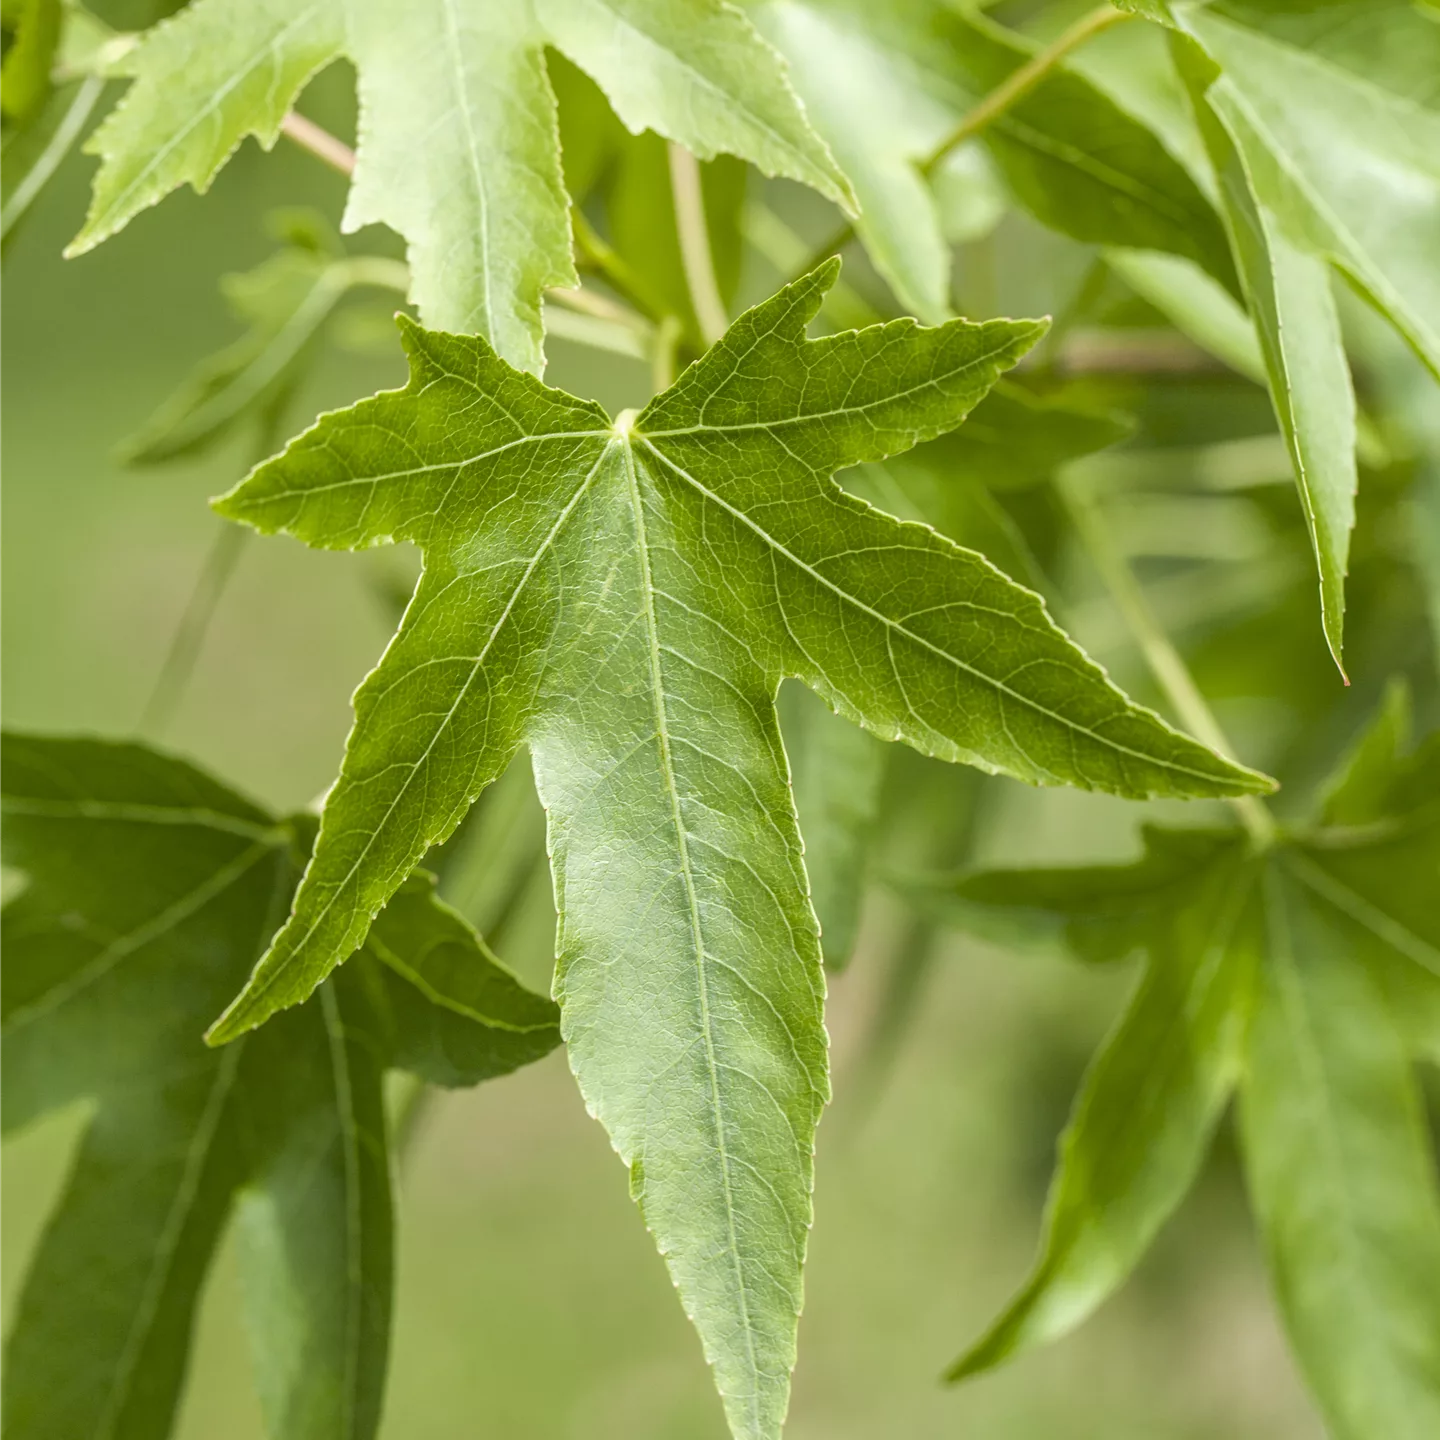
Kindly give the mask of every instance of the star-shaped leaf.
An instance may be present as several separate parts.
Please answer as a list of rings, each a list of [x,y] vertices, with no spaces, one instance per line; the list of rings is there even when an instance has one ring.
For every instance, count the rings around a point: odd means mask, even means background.
[[[217,1053],[203,1045],[203,1026],[246,973],[287,907],[315,826],[306,816],[280,822],[189,765],[137,745],[13,735],[3,741],[6,862],[25,874],[26,888],[4,909],[4,1115],[7,1131],[83,1097],[95,1110],[25,1283],[7,1350],[5,1430],[37,1440],[148,1440],[168,1434],[185,1372],[193,1310],[228,1214],[235,1209],[263,1409],[275,1440],[362,1440],[378,1423],[388,1340],[392,1246],[388,1157],[381,1089],[383,1067],[397,1064],[438,1085],[471,1084],[541,1057],[559,1041],[553,1004],[520,988],[460,918],[437,901],[429,877],[413,876],[373,927],[361,962],[266,1032]]]
[[[1250,1190],[1281,1310],[1300,1362],[1335,1434],[1348,1440],[1419,1439],[1440,1428],[1440,1194],[1411,1061],[1440,1053],[1440,925],[1434,901],[1440,881],[1440,735],[1407,756],[1404,708],[1397,694],[1331,785],[1320,824],[1260,852],[1239,832],[1146,832],[1146,856],[1134,866],[971,875],[935,896],[965,926],[1058,931],[1075,954],[1095,962],[1144,952],[1147,966],[1129,1007],[1088,1071],[1060,1146],[1040,1257],[1028,1282],[993,1327],[952,1369],[956,1379],[987,1369],[1019,1351],[1072,1330],[1123,1281],[1190,1187],[1225,1105],[1238,1086],[1242,1141]]]
[[[541,295],[547,287],[575,285],[554,101],[542,54],[550,44],[595,78],[630,131],[652,129],[708,158],[721,151],[739,155],[765,172],[804,181],[842,204],[851,204],[850,189],[789,88],[783,64],[740,13],[723,0],[423,0],[399,6],[385,0],[196,0],[186,10],[155,27],[116,68],[135,82],[89,144],[102,158],[89,217],[69,253],[83,253],[184,182],[203,191],[247,134],[272,146],[299,91],[316,72],[344,54],[357,68],[361,118],[357,164],[344,223],[348,231],[379,220],[409,241],[414,300],[429,325],[485,334],[500,354],[525,369],[542,367]]]
[[[713,1366],[736,1435],[775,1436],[785,1411],[809,1215],[813,1133],[827,1090],[819,951],[774,708],[781,676],[800,678],[842,714],[885,738],[1040,783],[1066,782],[1126,794],[1210,795],[1267,786],[1131,704],[1051,623],[1037,597],[926,527],[897,522],[831,483],[836,469],[899,451],[954,427],[1045,327],[1033,321],[956,322],[928,331],[907,320],[809,342],[804,335],[839,267],[833,262],[742,316],[718,344],[642,412],[618,418],[506,366],[485,341],[402,326],[413,369],[410,386],[329,416],[218,503],[221,513],[322,546],[357,548],[405,538],[423,549],[426,568],[397,636],[356,697],[356,724],[293,915],[213,1036],[228,1041],[303,998],[363,941],[371,919],[429,846],[445,837],[522,744],[529,747],[546,811],[560,927],[557,987],[572,1064],[590,1108],[607,1127]]]

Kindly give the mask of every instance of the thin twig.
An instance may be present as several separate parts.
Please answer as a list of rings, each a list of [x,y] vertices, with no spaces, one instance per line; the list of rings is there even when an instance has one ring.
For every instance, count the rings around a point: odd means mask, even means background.
[[[592,291],[557,286],[546,292],[546,299],[591,317],[626,327],[648,336],[652,328],[650,322],[633,309]]]
[[[35,162],[0,210],[0,238],[5,237],[48,182],[84,128],[104,89],[105,81],[103,76],[89,75],[82,81],[61,122]]]
[[[240,558],[253,532],[248,528],[225,522],[216,536],[193,587],[139,722],[138,731],[160,736],[171,721],[193,673],[215,615],[233,577]],[[257,430],[256,463],[270,457],[279,441],[286,397],[282,395],[266,407]]]
[[[298,112],[290,110],[281,122],[281,133],[293,142],[314,155],[335,170],[348,177],[353,176],[356,166],[356,152],[337,137]]]
[[[684,273],[701,335],[707,346],[715,343],[725,332],[728,322],[716,278],[706,222],[701,174],[698,161],[691,151],[676,142],[668,142],[668,155],[675,217]]]
[[[1036,88],[1071,53],[1096,35],[1113,26],[1137,18],[1133,12],[1121,11],[1106,3],[1088,12],[1014,71],[998,86],[978,102],[958,123],[918,164],[919,173],[928,179],[953,151],[978,135]],[[810,255],[801,273],[806,273],[843,248],[855,234],[853,223],[846,223]]]
[[[636,306],[634,310],[591,293],[569,288],[555,288],[547,291],[547,297],[578,312],[649,334],[649,319],[660,320],[637,277],[576,211],[574,215],[576,243],[583,256],[610,284]],[[286,137],[341,174],[352,177],[356,166],[356,151],[310,119],[293,110],[285,115],[280,130]],[[408,293],[409,285],[398,283],[397,273],[378,273],[359,277],[353,283],[377,284]],[[395,272],[404,269],[403,262],[376,260],[374,264],[392,267]],[[352,264],[361,264],[370,257],[361,257]]]
[[[223,521],[197,578],[139,722],[139,732],[160,736],[173,718],[180,699],[191,678],[214,616],[252,532],[248,528]]]
[[[953,151],[977,135],[1029,94],[1069,55],[1096,35],[1115,25],[1136,19],[1135,12],[1121,11],[1106,3],[1088,12],[1020,66],[964,116],[954,129],[925,157],[918,168],[924,176],[930,176]]]
[[[651,346],[648,333],[596,318],[591,314],[558,306],[546,306],[544,322],[547,338],[557,338],[598,350],[645,362],[651,359]]]
[[[354,256],[335,263],[341,269],[346,287],[359,287],[364,286],[392,290],[407,296],[410,286],[410,275],[408,266],[400,260],[377,256]]]
[[[675,378],[678,347],[683,328],[677,316],[669,315],[654,329],[650,353],[652,390],[658,394],[669,388]]]
[[[662,322],[669,311],[650,294],[648,287],[619,254],[594,228],[579,207],[572,207],[571,217],[578,264],[597,273],[620,295],[645,317],[657,325]]]
[[[1182,723],[1203,743],[1222,756],[1233,761],[1236,754],[1179,653],[1155,615],[1130,566],[1112,540],[1092,496],[1074,477],[1062,474],[1056,478],[1056,488],[1083,547],[1127,625],[1151,673]],[[1228,797],[1254,844],[1263,848],[1274,842],[1278,830],[1272,813],[1256,796]]]

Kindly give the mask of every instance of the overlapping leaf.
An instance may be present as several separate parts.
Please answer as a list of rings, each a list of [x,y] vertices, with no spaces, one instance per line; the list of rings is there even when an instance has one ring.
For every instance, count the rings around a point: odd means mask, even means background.
[[[1235,138],[1248,133],[1239,123],[1223,124],[1208,100],[1207,82],[1215,75],[1205,59],[1182,47],[1177,52],[1190,83],[1203,135],[1215,169],[1279,424],[1287,444],[1318,565],[1322,623],[1333,656],[1341,664],[1343,640],[1344,584],[1356,509],[1355,399],[1325,260],[1306,248],[1288,212],[1267,203],[1253,183],[1255,153]]]
[[[143,1440],[168,1434],[184,1376],[195,1304],[228,1214],[236,1209],[263,1410],[276,1440],[357,1440],[376,1431],[388,1343],[391,1272],[389,1164],[380,1086],[385,1065],[400,1065],[437,1085],[471,1084],[541,1057],[559,1041],[554,1005],[522,989],[418,874],[403,888],[372,930],[362,962],[277,1026],[220,1053],[206,1048],[201,1031],[284,916],[315,826],[305,817],[280,822],[189,765],[136,745],[9,735],[3,752],[6,861],[24,874],[26,888],[4,909],[4,1118],[8,1130],[83,1097],[95,1110],[22,1292],[7,1351],[5,1430],[37,1440]]]
[[[1296,239],[1340,267],[1383,311],[1440,378],[1440,282],[1433,259],[1440,242],[1440,117],[1434,76],[1440,71],[1440,27],[1404,0],[1345,1],[1311,8],[1310,15],[1275,0],[1245,0],[1217,6],[1175,8],[1182,28],[1200,43],[1222,74],[1206,95],[1240,147],[1259,203],[1276,211]]]
[[[552,91],[546,76],[542,47],[553,45],[598,82],[628,129],[653,129],[707,158],[721,151],[741,155],[766,173],[792,176],[847,204],[849,188],[790,91],[781,62],[740,14],[721,0],[474,0],[462,5],[435,0],[398,7],[385,0],[198,0],[154,29],[117,67],[135,82],[92,141],[102,159],[89,218],[70,250],[81,254],[184,182],[203,190],[247,134],[273,145],[289,107],[310,76],[343,54],[358,68],[361,115],[358,160],[345,219],[347,230],[380,220],[409,240],[415,302],[429,325],[486,335],[499,353],[525,369],[541,367],[541,295],[548,286],[575,285]]]
[[[1013,382],[1000,380],[958,429],[919,445],[905,455],[857,467],[843,476],[846,489],[899,518],[931,524],[942,534],[981,554],[1012,579],[1044,593],[1046,579],[1022,532],[992,491],[1036,486],[1064,463],[1116,443],[1128,435],[1130,426],[1119,417],[1037,398]],[[847,963],[855,941],[870,853],[875,842],[886,753],[879,739],[837,718],[795,686],[792,694],[782,694],[781,719],[805,849],[805,865],[818,918],[827,968],[838,971]]]
[[[426,569],[397,637],[356,697],[356,726],[291,918],[214,1034],[227,1041],[304,997],[363,941],[372,917],[429,846],[444,838],[521,745],[529,746],[547,815],[560,929],[557,986],[572,1063],[591,1108],[606,1125],[704,1344],[737,1435],[773,1436],[785,1411],[809,1210],[812,1135],[826,1091],[818,949],[773,704],[781,676],[800,678],[841,714],[887,739],[1039,783],[1071,783],[1126,794],[1207,795],[1267,786],[1130,704],[1050,622],[1036,596],[927,528],[899,523],[832,484],[835,470],[902,450],[954,427],[1044,328],[1021,320],[920,328],[909,320],[807,342],[804,335],[839,267],[831,263],[741,317],[723,340],[639,415],[610,416],[503,364],[484,340],[403,328],[413,367],[410,387],[327,417],[218,504],[223,514],[321,546],[356,548],[403,538],[423,548]]]
[[[1436,113],[1434,76],[1440,68],[1440,28],[1404,0],[1348,1],[1299,8],[1269,0],[1237,0],[1216,6],[1174,4],[1164,13],[1193,43],[1177,48],[1220,186],[1235,254],[1258,331],[1270,389],[1291,456],[1317,557],[1325,635],[1339,664],[1343,635],[1344,580],[1355,509],[1355,404],[1327,268],[1337,266],[1388,318],[1440,378],[1440,288],[1432,258],[1440,246],[1440,114]]]
[[[1029,1281],[994,1327],[955,1365],[951,1378],[967,1376],[1074,1327],[1122,1281],[1193,1181],[1219,1115],[1238,1082],[1246,1169],[1281,1311],[1299,1359],[1335,1435],[1361,1440],[1429,1435],[1440,1423],[1440,1193],[1410,1061],[1432,1055],[1440,998],[1440,924],[1433,901],[1440,879],[1440,736],[1406,756],[1403,708],[1393,700],[1331,786],[1320,825],[1259,854],[1240,833],[1148,832],[1146,858],[1131,867],[977,874],[948,887],[941,901],[963,925],[1056,926],[1075,953],[1093,961],[1144,951],[1147,968],[1129,1008],[1088,1071],[1060,1149],[1039,1261]]]
[[[856,228],[874,262],[907,308],[932,323],[948,314],[949,259],[934,198],[919,166],[971,108],[1034,53],[1024,38],[939,0],[912,0],[875,6],[850,0],[770,0],[753,8],[758,24],[789,61],[794,82],[819,130],[854,183],[862,207]],[[1217,215],[1186,171],[1150,131],[1087,81],[1061,68],[988,128],[982,138],[1016,198],[1043,223],[1081,240],[1167,251],[1190,257],[1233,287],[1234,270]]]

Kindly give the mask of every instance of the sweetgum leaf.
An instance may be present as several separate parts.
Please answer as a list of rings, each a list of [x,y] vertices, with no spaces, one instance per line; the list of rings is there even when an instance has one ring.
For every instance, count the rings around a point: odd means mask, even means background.
[[[1019,1350],[1068,1333],[1123,1281],[1193,1182],[1238,1075],[1248,994],[1261,941],[1243,844],[1232,836],[1212,839],[1207,854],[1195,855],[1184,881],[1163,887],[1165,903],[1149,910],[1135,928],[1150,961],[1126,1012],[1086,1073],[1070,1122],[1060,1142],[1056,1175],[1047,1204],[1043,1249],[1025,1286],[990,1329],[947,1373],[952,1382],[992,1367]],[[1076,911],[1067,919],[1094,921],[1098,901],[1135,900],[1136,876],[1130,867],[1074,872]],[[1162,851],[1134,868],[1146,877],[1170,858]]]
[[[356,724],[293,915],[211,1037],[230,1041],[306,995],[363,941],[374,915],[429,846],[450,835],[477,794],[527,745],[546,810],[560,930],[557,986],[572,1065],[592,1111],[605,1123],[713,1366],[736,1435],[774,1436],[785,1413],[809,1217],[813,1132],[827,1091],[818,946],[774,706],[781,677],[800,678],[843,716],[929,753],[1042,783],[1066,782],[1128,794],[1205,795],[1267,787],[1265,778],[1234,767],[1132,704],[1052,625],[1037,597],[926,527],[899,523],[832,484],[835,470],[902,450],[954,427],[1045,328],[1030,321],[961,322],[928,331],[907,320],[809,342],[804,333],[840,268],[833,262],[744,314],[716,346],[640,414],[618,419],[505,365],[484,340],[401,327],[413,366],[410,386],[329,416],[216,504],[226,516],[336,549],[410,539],[424,550],[425,571],[398,634],[356,697]]]
[[[1364,5],[1301,7],[1252,0],[1249,4],[1176,10],[1183,29],[1197,40],[1222,72],[1208,97],[1244,151],[1258,201],[1281,218],[1294,241],[1335,263],[1384,313],[1440,379],[1440,277],[1433,259],[1440,248],[1440,119],[1434,77],[1440,70],[1440,27],[1409,5],[1383,0]]]
[[[1273,1284],[1297,1358],[1339,1440],[1420,1440],[1440,1428],[1440,1196],[1424,1113],[1403,1036],[1363,958],[1368,936],[1280,866],[1268,878],[1267,908],[1271,942],[1250,1033],[1240,1115],[1249,1192],[1266,1249]]]
[[[1410,755],[1404,749],[1403,705],[1393,698],[1324,791],[1330,798],[1324,826],[1256,853],[1240,834],[1149,831],[1144,859],[1129,867],[978,874],[916,890],[962,925],[989,934],[1058,934],[1081,959],[1110,960],[1139,948],[1149,956],[1146,973],[1127,1012],[1092,1064],[1061,1143],[1040,1257],[1031,1278],[995,1325],[953,1368],[952,1379],[974,1374],[1076,1326],[1125,1278],[1192,1181],[1226,1098],[1238,1079],[1252,1199],[1270,1258],[1277,1299],[1298,1357],[1335,1434],[1362,1440],[1429,1434],[1440,1417],[1440,1198],[1410,1061],[1435,1056],[1440,1035],[1440,922],[1432,900],[1440,877],[1440,735]]]
[[[1256,184],[1257,164],[1264,165],[1266,155],[1240,110],[1215,107],[1218,86],[1212,64],[1182,40],[1175,49],[1219,183],[1222,204],[1257,335],[1276,416],[1288,448],[1317,563],[1323,629],[1333,657],[1342,666],[1345,583],[1357,488],[1355,399],[1327,266],[1298,232],[1289,196]]]
[[[273,146],[286,112],[310,76],[343,54],[357,67],[361,116],[357,165],[345,218],[346,230],[381,220],[407,237],[413,276],[412,297],[430,325],[482,333],[512,363],[537,371],[542,364],[541,294],[548,286],[575,285],[553,97],[542,51],[550,44],[598,81],[628,129],[653,129],[708,158],[722,151],[744,157],[765,172],[802,180],[843,204],[851,204],[849,186],[806,121],[779,59],[740,14],[722,0],[478,0],[460,9],[444,0],[421,0],[398,9],[382,0],[199,0],[155,27],[119,66],[135,82],[89,144],[102,158],[89,217],[68,253],[87,251],[184,182],[203,191],[247,134]]]
[[[28,1273],[7,1347],[6,1432],[32,1437],[161,1437],[168,1434],[186,1367],[194,1305],[232,1204],[236,1204],[257,1374],[269,1432],[279,1440],[354,1440],[375,1433],[388,1343],[392,1248],[387,1148],[380,1085],[384,1065],[399,1064],[438,1084],[470,1083],[538,1058],[559,1042],[554,1006],[522,989],[457,917],[434,900],[427,876],[415,875],[382,918],[359,965],[277,1026],[221,1053],[202,1043],[203,1023],[243,976],[285,912],[315,822],[276,820],[191,766],[137,745],[10,734],[3,743],[6,860],[28,883],[4,910],[4,1121],[8,1130],[82,1097],[96,1107],[71,1173]]]
[[[907,308],[933,324],[948,315],[949,257],[934,196],[918,165],[980,100],[1030,57],[1034,49],[1025,38],[940,0],[894,0],[881,6],[857,0],[773,0],[753,7],[757,22],[790,63],[792,78],[816,126],[854,183],[862,208],[855,228],[877,268]],[[1233,289],[1234,271],[1219,218],[1187,172],[1147,127],[1082,77],[1060,66],[980,137],[1017,200],[1044,224],[1083,241],[1161,250],[1191,257]]]

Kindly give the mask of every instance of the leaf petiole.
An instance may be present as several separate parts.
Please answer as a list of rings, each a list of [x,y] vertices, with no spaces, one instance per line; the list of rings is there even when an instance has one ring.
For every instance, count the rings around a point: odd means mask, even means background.
[[[1235,752],[1171,639],[1155,615],[1132,569],[1111,539],[1098,508],[1087,487],[1063,471],[1055,477],[1056,490],[1082,546],[1126,624],[1151,673],[1182,723],[1204,744],[1226,759],[1235,759]],[[1279,836],[1274,816],[1257,796],[1227,796],[1253,843],[1261,850],[1270,848]]]
[[[685,279],[702,337],[708,347],[724,334],[728,323],[714,268],[706,221],[701,176],[697,159],[687,148],[672,141],[667,147],[675,217]]]
[[[982,132],[1035,89],[1070,54],[1098,34],[1114,25],[1139,18],[1136,14],[1116,9],[1108,0],[1082,16],[1052,41],[1011,73],[1001,84],[984,96],[930,152],[917,162],[920,175],[930,178],[952,152]],[[813,251],[799,273],[807,273],[828,257],[841,251],[855,235],[854,224],[847,221]]]
[[[284,117],[281,124],[281,133],[294,143],[304,149],[341,174],[350,177],[354,174],[357,159],[355,150],[316,123],[292,109]]]

